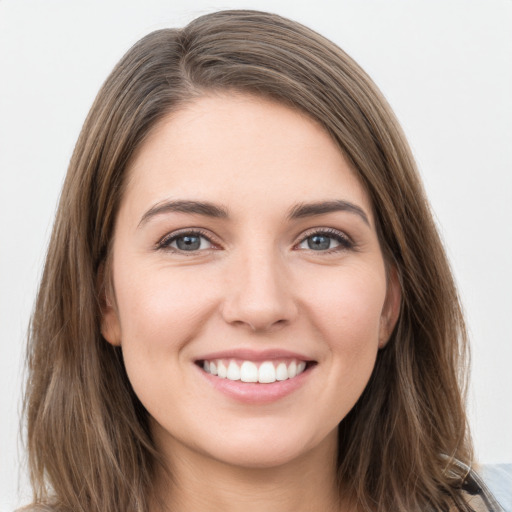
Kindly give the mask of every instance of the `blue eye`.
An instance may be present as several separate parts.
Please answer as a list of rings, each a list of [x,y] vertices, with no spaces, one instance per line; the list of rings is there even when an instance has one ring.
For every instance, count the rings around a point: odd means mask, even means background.
[[[320,231],[311,234],[302,240],[297,248],[315,251],[326,252],[333,250],[341,250],[353,248],[353,244],[348,237],[337,231],[332,231]]]
[[[158,249],[164,249],[173,250],[177,252],[193,252],[210,249],[213,247],[212,242],[205,236],[198,232],[184,232],[167,236],[158,243]]]

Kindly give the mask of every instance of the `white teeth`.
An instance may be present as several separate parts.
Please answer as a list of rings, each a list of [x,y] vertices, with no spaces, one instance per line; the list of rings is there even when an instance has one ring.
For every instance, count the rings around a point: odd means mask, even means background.
[[[240,363],[233,359],[228,360],[216,359],[217,360],[203,361],[203,369],[206,373],[230,380],[235,381],[241,380],[242,382],[253,383],[273,383],[277,381],[284,381],[295,377],[302,373],[306,367],[306,363],[303,361],[298,362],[294,359],[287,364],[283,361],[278,362],[274,361],[263,361],[258,368],[257,363],[250,361],[243,361],[240,366]]]
[[[241,375],[240,374],[240,367],[233,361],[231,361],[228,366],[227,375],[226,375],[229,380],[240,380]]]
[[[244,382],[258,382],[258,370],[257,365],[250,361],[244,361],[241,366],[240,373],[241,377],[240,380]]]
[[[222,360],[219,360],[217,366],[218,377],[225,378],[227,377],[227,370]]]
[[[286,363],[281,363],[277,366],[276,373],[276,380],[281,381],[286,380],[289,378],[288,374],[288,370],[285,364]]]
[[[276,381],[276,371],[274,365],[270,362],[265,362],[260,365],[258,376],[258,382],[263,383],[272,383]]]

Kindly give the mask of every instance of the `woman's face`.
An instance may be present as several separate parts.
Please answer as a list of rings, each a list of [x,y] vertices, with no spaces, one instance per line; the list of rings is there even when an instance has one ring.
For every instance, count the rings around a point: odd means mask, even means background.
[[[163,120],[142,145],[130,167],[127,186],[116,222],[112,265],[114,292],[104,312],[102,331],[109,343],[121,346],[128,375],[137,396],[150,414],[152,431],[159,448],[169,455],[187,453],[248,467],[269,467],[289,462],[322,449],[335,450],[337,426],[358,400],[373,370],[378,349],[385,344],[398,315],[400,293],[393,271],[387,276],[369,198],[337,146],[322,128],[305,116],[281,104],[249,96],[228,94],[203,97]]]

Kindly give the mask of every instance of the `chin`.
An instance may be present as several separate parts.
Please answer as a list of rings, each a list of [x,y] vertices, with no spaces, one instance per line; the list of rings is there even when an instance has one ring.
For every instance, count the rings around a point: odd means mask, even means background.
[[[209,443],[210,447],[204,445],[200,448],[205,456],[228,465],[251,469],[264,469],[277,468],[292,463],[299,462],[304,457],[316,451],[324,458],[336,452],[337,446],[337,429],[326,435],[317,435],[305,434],[297,428],[287,428],[280,431],[273,429],[263,433],[261,429],[257,432],[250,429],[244,432],[239,431],[236,435],[227,436],[216,442]]]
[[[241,446],[232,446],[220,453],[215,457],[217,461],[233,466],[249,469],[267,469],[280,467],[300,458],[303,452],[297,450],[301,446],[283,446],[275,445],[271,447],[254,443],[250,445],[246,444]]]

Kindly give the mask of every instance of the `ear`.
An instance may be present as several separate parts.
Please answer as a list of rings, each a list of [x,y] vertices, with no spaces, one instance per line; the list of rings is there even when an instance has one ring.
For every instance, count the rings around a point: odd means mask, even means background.
[[[381,315],[379,331],[379,349],[385,347],[394,329],[399,317],[400,312],[402,295],[400,282],[397,270],[395,266],[392,266],[389,270],[388,277],[386,297]]]
[[[102,264],[100,268],[97,279],[98,283],[100,306],[101,310],[101,322],[100,329],[102,335],[107,342],[114,346],[121,346],[121,328],[115,300],[113,287],[106,275],[105,264]]]
[[[102,307],[101,329],[101,333],[107,342],[115,346],[121,346],[121,330],[117,311],[114,305],[107,300],[106,306]]]

